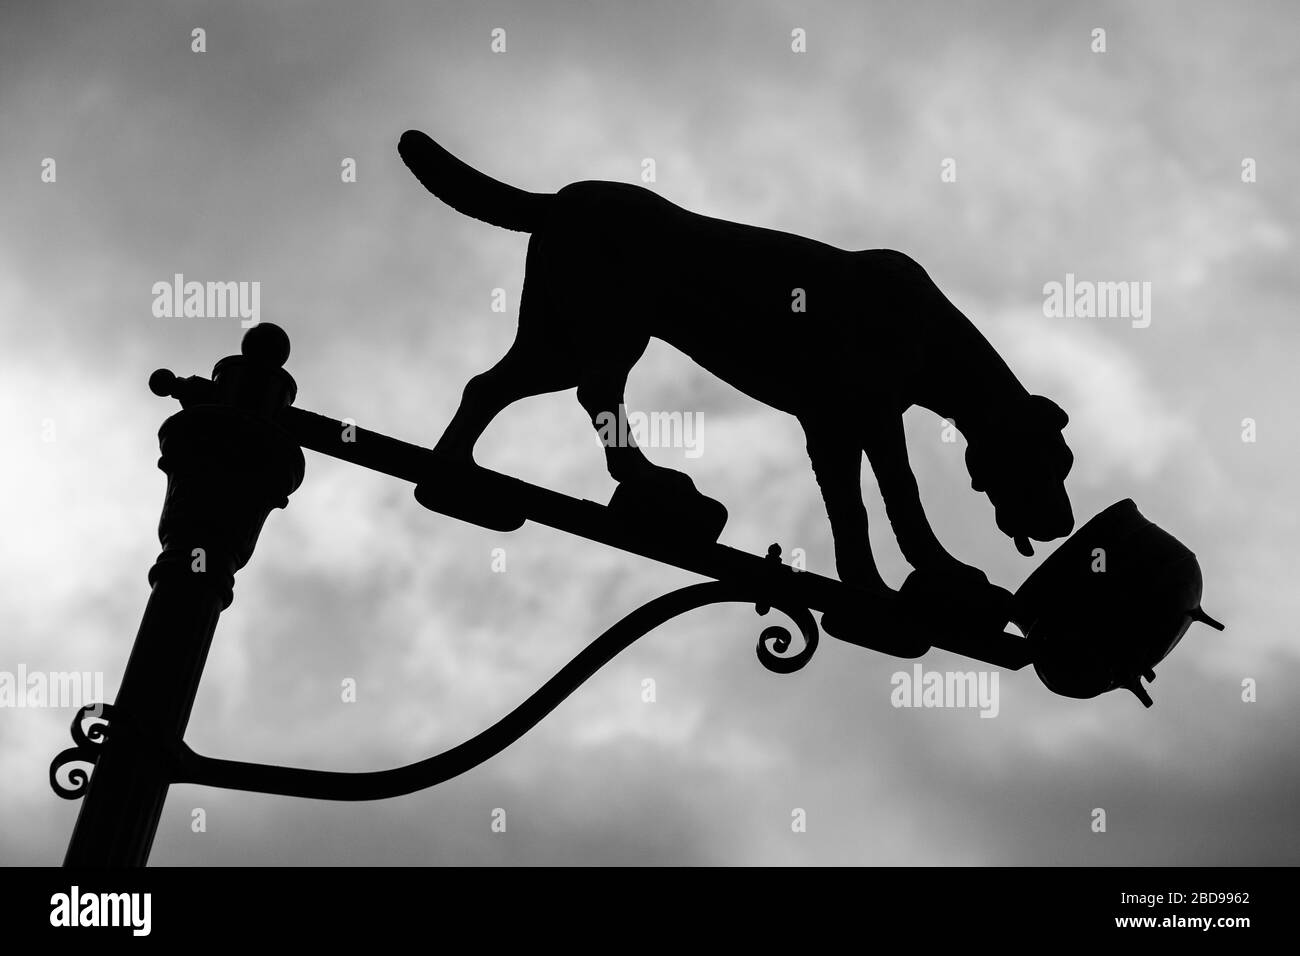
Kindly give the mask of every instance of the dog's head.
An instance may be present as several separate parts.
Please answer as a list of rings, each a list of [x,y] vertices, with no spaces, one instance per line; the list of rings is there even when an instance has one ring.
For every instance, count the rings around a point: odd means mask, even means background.
[[[1002,532],[1013,539],[1018,550],[1027,557],[1034,553],[1028,540],[1049,541],[1070,534],[1075,524],[1064,480],[1073,464],[1073,456],[1062,435],[1069,416],[1048,398],[1034,395],[1024,400],[1007,419],[990,423],[969,441],[965,461],[975,490],[985,492],[994,506],[996,524]]]

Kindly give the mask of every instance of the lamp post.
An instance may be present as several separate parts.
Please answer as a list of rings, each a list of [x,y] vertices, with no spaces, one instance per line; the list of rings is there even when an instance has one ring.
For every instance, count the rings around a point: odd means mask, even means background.
[[[160,430],[160,467],[168,477],[159,530],[162,551],[148,574],[151,591],[114,706],[102,712],[110,725],[95,724],[87,734],[79,725],[95,711],[79,713],[74,725],[78,759],[93,755],[94,775],[74,774],[73,781],[85,787],[85,798],[65,857],[65,865],[104,867],[141,866],[146,863],[174,772],[168,757],[183,738],[220,613],[231,604],[235,574],[249,560],[268,512],[285,504],[304,476],[304,460],[299,444],[272,420],[275,412],[291,403],[297,386],[282,366],[290,351],[287,336],[278,327],[267,325],[253,328],[245,337],[241,354],[218,362],[202,403],[192,403],[165,421]],[[158,371],[149,383],[156,394],[166,394],[179,384],[172,374]]]
[[[906,593],[888,600],[784,563],[775,543],[763,558],[678,529],[649,527],[598,503],[573,498],[475,465],[439,457],[430,450],[291,406],[297,386],[284,369],[290,343],[281,328],[263,322],[245,334],[240,355],[219,360],[210,379],[158,370],[149,379],[153,393],[178,399],[183,407],[160,427],[161,467],[168,477],[159,530],[162,551],[149,573],[151,591],[115,704],[83,706],[71,724],[75,746],[57,754],[50,767],[50,785],[65,799],[85,798],[64,860],[67,866],[122,867],[146,865],[170,784],[183,783],[326,800],[381,800],[434,786],[486,761],[518,739],[624,648],[672,618],[711,603],[745,603],[764,615],[775,607],[790,618],[802,638],[797,648],[787,627],[763,627],[755,649],[762,665],[776,674],[793,674],[807,663],[818,646],[819,629],[811,611],[857,614],[866,626],[832,637],[896,657],[919,658],[933,646],[1013,671],[1034,663],[1046,682],[1076,677],[1098,655],[1066,641],[1054,652],[1036,632],[1059,629],[1047,611],[1061,603],[1068,621],[1079,612],[1068,600],[1077,554],[1104,538],[1139,566],[1154,553],[1165,556],[1167,587],[1096,595],[1094,605],[1121,609],[1160,639],[1142,643],[1119,631],[1112,659],[1085,686],[1065,685],[1059,692],[1088,697],[1132,684],[1132,674],[1150,673],[1195,620],[1222,629],[1199,608],[1201,576],[1193,554],[1122,502],[1093,519],[1033,575],[1016,598],[1030,638],[977,625],[951,633],[908,627]],[[249,763],[198,755],[184,743],[185,731],[220,613],[231,604],[235,574],[249,561],[268,513],[285,505],[304,477],[303,448],[419,485],[435,477],[439,492],[418,499],[432,510],[505,533],[531,521],[712,579],[659,596],[615,622],[515,709],[471,739],[423,760],[388,770],[350,773]]]
[[[818,629],[810,609],[825,609],[854,599],[840,582],[785,565],[775,544],[763,558],[708,541],[680,541],[625,526],[603,505],[557,493],[489,470],[442,460],[425,448],[349,425],[310,412],[292,407],[297,385],[283,367],[289,353],[289,338],[276,326],[263,322],[245,334],[240,355],[219,360],[210,379],[158,370],[149,379],[153,393],[178,399],[183,407],[160,428],[161,468],[169,477],[158,531],[163,550],[149,573],[151,591],[115,703],[87,705],[77,712],[70,731],[76,745],[57,754],[49,769],[50,786],[65,799],[85,798],[64,861],[73,867],[126,867],[146,865],[170,784],[183,783],[330,800],[375,800],[428,788],[480,764],[518,739],[620,651],[672,617],[711,603],[749,603],[762,615],[776,607],[792,619],[803,641],[795,647],[785,626],[764,627],[756,648],[761,663],[773,673],[789,674],[805,666],[818,645]],[[505,532],[529,520],[713,578],[658,597],[616,622],[516,708],[478,735],[448,750],[400,768],[364,773],[329,772],[218,759],[194,753],[183,740],[219,614],[232,602],[234,575],[248,562],[269,512],[285,505],[304,477],[304,448],[413,483],[432,473],[446,479],[449,494],[428,507]],[[922,653],[928,646],[885,636],[861,644],[890,652]]]

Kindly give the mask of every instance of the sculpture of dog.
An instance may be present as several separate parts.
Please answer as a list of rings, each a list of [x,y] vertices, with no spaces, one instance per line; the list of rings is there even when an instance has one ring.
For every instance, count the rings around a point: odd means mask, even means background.
[[[530,234],[516,340],[500,362],[468,382],[458,410],[434,451],[469,462],[478,436],[502,409],[524,397],[576,387],[578,400],[598,427],[622,406],[626,378],[653,336],[666,341],[736,388],[799,419],[831,525],[840,580],[882,596],[888,591],[873,561],[860,485],[861,455],[866,452],[902,554],[933,595],[990,587],[982,572],[958,562],[940,544],[927,520],[908,460],[901,415],[918,404],[953,422],[967,440],[966,463],[975,489],[988,493],[998,526],[1026,556],[1033,553],[1029,540],[1048,541],[1071,533],[1074,518],[1063,482],[1074,459],[1061,434],[1068,417],[1054,402],[1027,392],[987,340],[907,255],[885,249],[846,251],[795,235],[696,215],[635,184],[594,181],[572,183],[552,195],[527,192],[488,177],[462,162],[420,132],[407,131],[398,144],[401,157],[424,186],[454,209],[493,225]],[[691,501],[708,503],[685,474],[653,465],[632,442],[606,442],[607,467],[624,499],[644,503],[648,514],[691,514]]]

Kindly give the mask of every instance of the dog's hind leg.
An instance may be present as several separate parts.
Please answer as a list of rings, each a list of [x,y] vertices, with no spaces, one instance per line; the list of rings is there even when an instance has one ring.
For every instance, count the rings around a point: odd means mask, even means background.
[[[616,362],[616,366],[586,370],[578,386],[577,396],[603,443],[608,473],[616,482],[643,480],[649,477],[656,468],[637,445],[626,425],[624,398],[627,377],[631,367],[644,348],[644,343],[630,363]]]
[[[571,388],[578,384],[577,365],[557,350],[544,349],[520,335],[506,354],[490,369],[471,378],[464,388],[461,404],[433,450],[437,454],[471,461],[475,444],[492,420],[509,405],[523,398]]]
[[[682,472],[653,464],[645,455],[628,429],[624,401],[627,374],[645,349],[646,340],[626,350],[621,360],[609,364],[607,358],[599,368],[593,368],[584,373],[576,394],[603,442],[609,474],[619,483],[609,506],[624,522],[655,534],[669,533],[695,539],[715,541],[725,525],[727,514],[724,505],[698,492],[690,477]]]
[[[582,363],[571,350],[555,344],[548,326],[549,302],[544,293],[545,287],[537,288],[531,269],[526,272],[520,301],[519,322],[514,342],[503,357],[490,369],[471,378],[465,386],[459,407],[434,448],[435,453],[465,461],[472,460],[474,446],[491,421],[508,406],[523,398],[572,388],[579,384],[579,373]],[[534,245],[530,241],[529,262],[534,259]]]
[[[528,337],[518,335],[513,345],[494,367],[472,378],[465,387],[462,400],[452,420],[433,449],[435,455],[465,465],[473,465],[473,450],[478,439],[497,414],[517,400],[534,395],[570,388],[577,384],[576,365],[563,356],[557,356]],[[484,485],[465,469],[439,469],[435,468],[416,485],[415,497],[423,506],[499,531],[515,530],[527,517],[513,505],[484,490]]]

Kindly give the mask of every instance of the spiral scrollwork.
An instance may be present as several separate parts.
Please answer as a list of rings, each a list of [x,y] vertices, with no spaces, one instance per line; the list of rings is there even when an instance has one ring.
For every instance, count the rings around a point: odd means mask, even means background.
[[[759,661],[767,670],[780,674],[793,673],[807,664],[816,650],[819,636],[818,627],[809,609],[803,606],[783,603],[777,607],[790,617],[800,631],[804,646],[794,655],[785,656],[792,642],[792,636],[788,628],[777,625],[767,626],[760,634],[756,649]],[[764,560],[770,567],[783,568],[780,543],[774,543],[768,549]],[[773,605],[769,603],[757,603],[755,609],[759,615],[766,615]]]
[[[112,708],[106,704],[93,704],[81,707],[74,716],[70,730],[75,746],[59,753],[52,761],[49,773],[50,784],[55,793],[65,799],[77,799],[84,795],[90,781],[90,771],[97,763],[102,752],[102,746],[109,729],[109,720]],[[66,784],[61,782],[59,774],[66,769]]]
[[[790,674],[803,668],[815,653],[819,638],[819,629],[811,612],[805,607],[777,607],[795,623],[801,634],[803,645],[796,653],[785,656],[793,641],[791,631],[784,626],[770,625],[761,631],[756,648],[757,657],[762,665],[769,671],[780,674]]]

